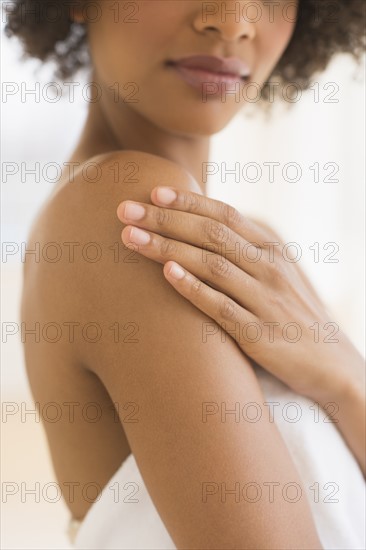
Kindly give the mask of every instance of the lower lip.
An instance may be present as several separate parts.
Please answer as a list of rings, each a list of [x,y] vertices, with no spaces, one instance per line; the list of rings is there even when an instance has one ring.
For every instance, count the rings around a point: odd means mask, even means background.
[[[217,84],[217,93],[220,93],[221,84],[230,85],[239,83],[244,85],[247,81],[249,77],[243,78],[237,75],[212,72],[200,69],[184,67],[175,64],[173,67],[184,81],[193,87],[202,91],[203,87],[203,84]],[[210,95],[215,91],[210,88]]]

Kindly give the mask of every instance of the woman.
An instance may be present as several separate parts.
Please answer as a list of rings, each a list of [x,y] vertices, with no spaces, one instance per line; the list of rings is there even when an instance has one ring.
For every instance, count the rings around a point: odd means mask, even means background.
[[[362,522],[351,505],[360,487],[360,471],[365,472],[363,360],[343,333],[330,345],[314,338],[313,324],[323,327],[330,320],[322,303],[296,263],[285,263],[276,251],[280,240],[268,227],[244,217],[228,205],[207,198],[201,167],[208,160],[209,136],[221,130],[242,109],[245,89],[254,84],[261,87],[264,105],[270,94],[269,78],[286,83],[292,80],[306,88],[315,71],[323,69],[336,51],[350,52],[357,58],[363,50],[363,3],[356,0],[336,0],[330,7],[316,1],[205,2],[194,0],[63,2],[14,1],[6,31],[21,38],[28,55],[57,61],[59,77],[67,79],[86,62],[87,45],[94,84],[87,121],[68,166],[33,226],[28,245],[40,247],[41,259],[25,261],[22,318],[24,326],[38,326],[39,338],[24,338],[27,370],[34,398],[41,406],[53,402],[62,413],[55,422],[43,417],[57,479],[78,529],[75,543],[78,548],[361,548]],[[293,402],[303,414],[299,422],[277,420],[274,408]],[[335,492],[341,490],[342,499],[313,498],[313,492],[324,490],[324,474]],[[290,323],[301,333],[301,339],[282,330]],[[55,262],[50,246],[62,252]],[[343,481],[347,469],[349,488]],[[259,339],[248,329],[259,331]]]

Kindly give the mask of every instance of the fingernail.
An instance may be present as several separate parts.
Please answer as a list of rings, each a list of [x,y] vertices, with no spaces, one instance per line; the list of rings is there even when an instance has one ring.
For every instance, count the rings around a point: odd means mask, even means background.
[[[185,271],[179,265],[175,263],[174,262],[169,272],[168,271],[168,275],[177,280],[178,280],[182,279],[185,275]]]
[[[156,196],[159,203],[164,204],[171,204],[177,197],[177,195],[175,191],[168,187],[158,187],[156,192]]]
[[[138,228],[133,227],[131,230],[130,235],[130,241],[138,245],[144,245],[150,242],[150,235],[146,232]]]
[[[132,220],[136,221],[139,220],[144,217],[145,213],[145,208],[138,204],[133,203],[131,202],[127,202],[124,207],[123,212],[123,217],[128,220]]]

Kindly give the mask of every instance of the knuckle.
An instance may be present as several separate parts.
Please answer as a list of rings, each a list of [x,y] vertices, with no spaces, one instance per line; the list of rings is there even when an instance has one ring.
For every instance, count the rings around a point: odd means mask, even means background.
[[[184,193],[182,198],[183,200],[183,206],[185,211],[192,213],[197,212],[197,211],[199,207],[199,197],[196,195],[192,193]]]
[[[223,224],[209,218],[204,221],[203,226],[203,230],[204,234],[209,241],[216,244],[227,243],[229,239],[230,231],[228,227]]]
[[[224,297],[220,298],[219,305],[219,313],[221,318],[225,320],[233,320],[237,315],[237,307],[234,301],[227,297],[228,296],[222,296]]]
[[[229,278],[230,276],[231,269],[230,268],[229,263],[226,259],[219,255],[214,255],[216,256],[211,257],[209,261],[209,267],[210,273],[214,276],[224,277]]]
[[[268,263],[269,269],[268,267],[269,275],[273,283],[277,286],[281,286],[285,283],[287,279],[285,270],[282,262],[280,261],[274,261]]]
[[[262,244],[264,252],[266,258],[267,256],[269,264],[276,264],[282,260],[282,252],[281,243],[273,237],[274,238],[268,237]]]
[[[155,220],[158,226],[162,226],[171,224],[172,219],[172,214],[170,210],[161,208],[157,208],[155,216]]]
[[[195,277],[192,283],[191,288],[192,293],[196,294],[200,294],[201,293],[203,288],[203,284],[202,281]]]
[[[223,220],[223,223],[228,226],[235,226],[239,224],[242,218],[242,217],[239,211],[230,205],[226,203],[221,203],[221,216]]]
[[[173,256],[177,253],[177,247],[175,242],[171,240],[167,239],[162,239],[161,243],[160,244],[160,250],[161,256],[165,258],[169,258]]]
[[[284,299],[281,293],[277,292],[270,292],[268,296],[268,300],[267,302],[272,311],[282,312],[282,313],[286,312],[286,309]]]

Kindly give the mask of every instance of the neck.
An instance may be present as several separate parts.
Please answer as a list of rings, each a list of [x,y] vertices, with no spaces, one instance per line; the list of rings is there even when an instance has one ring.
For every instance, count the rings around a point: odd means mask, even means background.
[[[73,157],[82,156],[86,159],[98,154],[113,150],[136,150],[156,155],[175,162],[191,173],[201,187],[202,193],[206,193],[206,184],[202,179],[202,169],[203,163],[208,161],[209,153],[209,136],[186,136],[176,135],[158,127],[145,118],[128,104],[121,101],[117,102],[103,89],[103,95],[101,99],[90,103],[88,117],[78,146]]]

